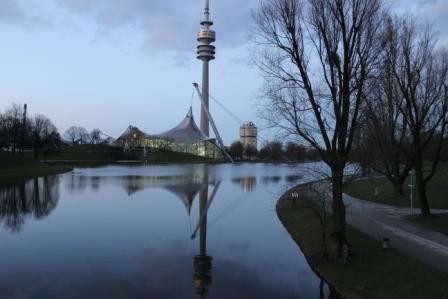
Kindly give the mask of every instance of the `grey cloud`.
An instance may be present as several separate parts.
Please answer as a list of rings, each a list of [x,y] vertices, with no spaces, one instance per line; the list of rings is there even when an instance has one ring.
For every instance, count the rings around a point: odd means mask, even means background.
[[[38,27],[50,27],[51,23],[48,18],[44,17],[42,12],[36,2],[32,0],[24,1],[26,0],[0,0],[0,23],[22,27],[26,28],[31,29]]]
[[[157,51],[190,52],[196,46],[195,37],[201,20],[203,16],[202,10],[203,0],[173,1],[157,1],[139,0],[115,1],[99,0],[95,1],[87,0],[55,0],[60,7],[70,14],[91,18],[96,25],[100,34],[107,34],[122,28],[134,28],[143,35],[143,46],[145,51],[149,53]],[[241,45],[245,40],[251,20],[251,9],[257,7],[258,1],[245,1],[237,0],[215,1],[211,0],[212,17],[215,22],[214,28],[217,32],[218,42],[222,47],[232,47]]]

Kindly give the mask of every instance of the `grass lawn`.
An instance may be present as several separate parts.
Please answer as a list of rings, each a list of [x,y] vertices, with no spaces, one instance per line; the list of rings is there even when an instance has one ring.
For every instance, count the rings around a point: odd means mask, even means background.
[[[393,249],[382,250],[380,242],[358,231],[352,227],[347,226],[348,241],[352,244],[354,254],[351,260],[345,265],[335,261],[326,261],[321,258],[321,231],[320,224],[315,212],[315,206],[306,197],[306,187],[299,187],[286,193],[277,202],[277,213],[281,221],[292,237],[300,247],[313,269],[328,282],[345,298],[448,298],[448,275],[432,268],[412,257],[404,255]],[[290,193],[296,191],[303,195],[296,207],[292,207]]]
[[[404,185],[405,196],[395,197],[392,185],[386,178],[371,178],[369,179],[365,179],[357,180],[351,183],[346,190],[346,193],[355,197],[366,200],[391,205],[409,207],[410,205],[410,189],[408,186],[410,183],[409,177]],[[430,208],[448,209],[448,166],[446,163],[440,165],[435,177],[427,184],[427,194]],[[415,196],[414,195],[413,206],[418,207],[420,206]],[[378,188],[378,195],[375,196],[374,188]]]
[[[94,162],[112,162],[116,160],[121,158],[122,150],[118,148],[110,147],[106,145],[76,145],[78,146],[73,146],[62,149],[59,153],[53,153],[48,156],[48,160],[71,161]]]
[[[65,172],[69,171],[73,168],[68,166],[62,165],[51,165],[37,161],[32,158],[18,154],[13,155],[9,153],[0,152],[0,184],[2,185],[15,183],[20,182],[26,179],[41,176],[46,176]]]
[[[93,163],[113,163],[119,160],[137,160],[144,159],[140,156],[138,156],[134,153],[123,152],[122,148],[112,147],[105,145],[78,145],[64,149],[59,153],[55,153],[48,156],[48,160],[61,161],[82,165],[86,164],[90,165]],[[193,163],[204,162],[202,163],[214,162],[215,160],[209,158],[197,156],[185,153],[172,152],[168,151],[159,151],[152,153],[148,153],[147,161],[151,163]]]
[[[412,216],[408,217],[407,219],[412,222],[428,228],[437,231],[446,235],[448,235],[448,213],[443,213],[445,214],[435,214],[430,217]]]

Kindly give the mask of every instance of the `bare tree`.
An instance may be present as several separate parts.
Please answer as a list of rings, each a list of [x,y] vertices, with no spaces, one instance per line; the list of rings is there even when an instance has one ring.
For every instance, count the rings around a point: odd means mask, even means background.
[[[65,131],[64,136],[71,141],[72,144],[87,144],[90,138],[90,136],[86,129],[82,127],[71,126],[70,128]]]
[[[237,160],[241,160],[243,156],[244,151],[244,147],[242,143],[239,141],[234,141],[231,145],[229,149],[229,153],[233,158]]]
[[[87,130],[83,127],[77,127],[78,133],[78,139],[81,144],[87,144],[90,138],[90,136]]]
[[[404,99],[398,83],[395,79],[395,68],[397,55],[391,55],[391,50],[393,53],[397,40],[396,33],[393,17],[388,17],[385,21],[385,27],[383,33],[383,50],[377,76],[372,82],[373,87],[367,97],[365,115],[365,125],[368,137],[369,146],[375,148],[381,163],[380,167],[374,167],[375,170],[385,175],[388,180],[393,184],[396,196],[403,195],[403,185],[412,167],[412,159],[407,155],[403,153],[403,149],[409,148],[411,129],[401,109]]]
[[[435,174],[438,164],[444,136],[448,122],[448,98],[447,94],[448,74],[448,55],[446,51],[436,51],[435,46],[435,41],[429,25],[422,29],[418,28],[415,22],[409,19],[396,20],[392,25],[391,34],[386,47],[388,56],[388,61],[394,73],[395,80],[401,93],[402,100],[399,106],[400,111],[410,131],[410,148],[402,148],[403,152],[412,160],[416,176],[416,192],[420,203],[421,215],[426,216],[431,215],[426,193],[426,186]],[[424,153],[429,150],[431,143],[436,149],[429,167],[429,171],[425,171],[424,162]]]
[[[302,0],[264,0],[255,16],[257,50],[254,60],[266,79],[267,119],[271,124],[289,135],[298,136],[307,142],[319,152],[322,159],[331,168],[332,191],[333,233],[335,237],[337,256],[341,259],[348,244],[345,229],[345,206],[342,199],[344,171],[351,148],[358,121],[360,108],[367,91],[367,82],[374,69],[380,48],[379,44],[380,20],[382,16],[379,0]]]
[[[294,161],[301,161],[305,160],[306,156],[306,148],[302,145],[301,145],[291,141],[286,144],[285,149],[285,155],[289,160]]]
[[[5,132],[7,145],[12,152],[15,153],[17,148],[20,146],[21,137],[21,131],[25,129],[22,125],[23,123],[22,119],[23,117],[24,111],[22,106],[18,104],[13,104],[8,108],[6,109],[3,115],[2,123],[4,132]]]
[[[98,144],[102,141],[101,136],[101,130],[97,128],[96,128],[92,130],[89,135],[91,145],[92,144]]]
[[[282,142],[275,140],[273,141],[265,142],[258,154],[258,157],[261,159],[273,161],[277,161],[281,160],[284,154]]]
[[[43,115],[35,115],[32,121],[31,130],[33,143],[33,147],[34,155],[37,160],[38,156],[38,152],[43,148],[46,156],[46,154],[55,141],[56,135],[59,136],[56,128],[49,118]]]
[[[244,156],[251,160],[254,157],[258,154],[258,151],[256,147],[250,144],[249,144],[245,146],[244,151]]]
[[[74,145],[78,138],[78,132],[77,127],[73,126],[72,126],[66,130],[64,134],[65,137],[70,140],[70,141]]]

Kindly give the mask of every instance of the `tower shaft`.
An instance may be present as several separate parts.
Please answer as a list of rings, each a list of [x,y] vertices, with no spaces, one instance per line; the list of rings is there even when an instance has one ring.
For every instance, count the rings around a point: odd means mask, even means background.
[[[208,137],[209,135],[209,121],[207,113],[204,110],[204,108],[208,110],[209,108],[209,61],[203,61],[202,78],[202,94],[203,100],[201,104],[202,105],[204,105],[201,110],[200,128],[203,133]]]
[[[199,44],[197,47],[197,58],[203,62],[202,75],[202,96],[201,113],[200,128],[204,135],[209,136],[209,120],[206,112],[204,111],[209,109],[209,61],[215,59],[215,48],[212,44],[216,39],[216,35],[214,31],[209,28],[214,24],[210,21],[209,12],[209,0],[205,0],[204,19],[201,23],[202,27],[198,34],[197,41],[198,39]]]

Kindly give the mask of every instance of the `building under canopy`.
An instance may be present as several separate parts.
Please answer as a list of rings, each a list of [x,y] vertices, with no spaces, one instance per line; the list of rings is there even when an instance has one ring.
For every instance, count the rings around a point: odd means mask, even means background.
[[[116,141],[116,145],[124,147],[125,150],[139,148],[145,150],[167,150],[175,152],[189,153],[194,155],[212,158],[222,158],[222,153],[214,138],[210,138],[204,135],[198,127],[193,118],[192,108],[191,107],[183,120],[175,127],[167,131],[157,134],[149,134],[145,133],[138,128],[131,125]]]

